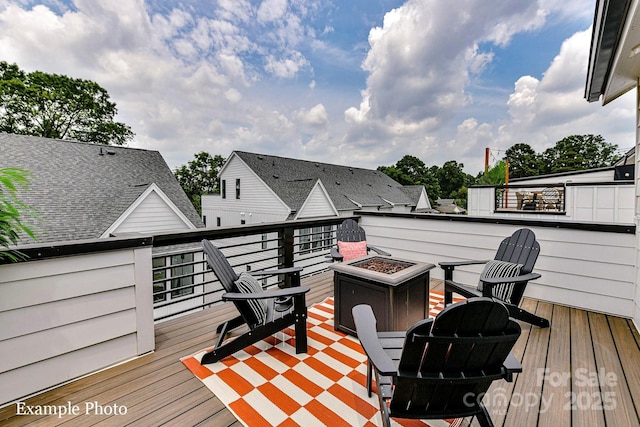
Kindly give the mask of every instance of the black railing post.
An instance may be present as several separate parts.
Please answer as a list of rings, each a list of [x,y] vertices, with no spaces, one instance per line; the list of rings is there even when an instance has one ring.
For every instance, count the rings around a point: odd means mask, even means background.
[[[294,227],[285,225],[279,232],[279,238],[282,243],[281,249],[279,251],[279,263],[284,268],[294,267]],[[279,279],[284,285],[286,287],[291,287],[291,275],[282,275]]]

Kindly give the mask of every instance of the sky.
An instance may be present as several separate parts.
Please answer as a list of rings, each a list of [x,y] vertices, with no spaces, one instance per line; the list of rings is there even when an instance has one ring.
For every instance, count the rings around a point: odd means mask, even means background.
[[[567,135],[596,134],[625,151],[635,145],[635,94],[629,93],[606,106],[583,99],[595,0],[133,0],[0,0],[0,58],[29,72],[37,70],[91,80],[105,88],[119,109],[116,119],[129,125],[137,136],[127,146],[160,151],[171,169],[184,165],[202,151],[225,157],[237,150],[367,168],[392,165],[407,154],[419,158],[428,166],[441,166],[451,159],[463,164],[465,172],[475,175],[483,169],[485,148],[490,148],[492,164],[504,156],[504,150],[517,143],[526,143],[540,153]]]

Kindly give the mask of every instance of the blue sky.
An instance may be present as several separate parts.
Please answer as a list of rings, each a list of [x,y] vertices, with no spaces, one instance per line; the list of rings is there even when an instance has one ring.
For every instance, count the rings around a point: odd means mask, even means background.
[[[227,157],[234,149],[370,168],[393,164],[409,153],[431,166],[454,160],[463,163],[467,172],[476,175],[483,167],[484,148],[489,147],[498,153],[519,142],[527,143],[540,153],[567,135],[595,133],[626,150],[634,145],[634,94],[628,94],[605,107],[584,101],[583,95],[595,0],[455,0],[217,0],[120,0],[116,2],[105,0],[0,0],[0,57],[28,71],[39,70],[93,80],[107,89],[119,108],[118,119],[130,125],[137,136],[130,146],[161,151],[171,169],[186,163],[200,150]]]

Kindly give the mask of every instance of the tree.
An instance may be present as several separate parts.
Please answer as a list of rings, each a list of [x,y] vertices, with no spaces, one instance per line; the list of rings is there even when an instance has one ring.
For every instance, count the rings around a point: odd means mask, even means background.
[[[480,174],[476,182],[477,185],[482,185],[497,186],[504,185],[506,180],[506,162],[502,159],[485,174]],[[511,171],[510,176],[511,178]]]
[[[517,143],[505,151],[505,158],[509,160],[509,174],[510,178],[517,178],[535,176],[540,175],[544,173],[544,168],[541,155],[537,153],[530,145],[523,143]]]
[[[421,185],[425,187],[430,200],[433,205],[440,196],[440,187],[436,177],[429,168],[427,168],[423,161],[414,156],[406,155],[393,166],[379,166],[377,169],[403,185]]]
[[[607,143],[601,135],[572,135],[564,138],[557,142],[555,146],[544,151],[542,155],[544,167],[545,167],[544,173],[555,173],[573,171],[610,166],[620,157],[617,145]]]
[[[185,192],[198,212],[201,213],[201,195],[209,193],[219,193],[218,182],[218,172],[225,163],[225,159],[219,155],[212,156],[206,152],[201,152],[196,154],[193,161],[189,161],[187,165],[183,165],[176,169],[174,173],[178,181]]]
[[[7,259],[10,261],[16,261],[24,257],[20,252],[8,249],[12,245],[17,245],[19,241],[21,233],[25,233],[35,240],[34,234],[31,230],[23,221],[24,213],[34,216],[31,208],[20,201],[17,197],[17,193],[20,188],[28,189],[29,177],[29,173],[25,170],[14,168],[2,168],[0,171],[0,261]]]
[[[11,133],[63,139],[71,139],[102,144],[122,145],[133,139],[134,134],[129,126],[113,120],[117,112],[116,104],[111,102],[107,91],[96,83],[88,80],[70,78],[64,75],[50,74],[38,71],[26,73],[16,65],[1,61],[0,66],[0,131]]]
[[[474,182],[474,178],[470,175],[463,172],[464,164],[451,160],[444,163],[442,167],[438,169],[436,174],[441,188],[442,198],[456,198],[454,193],[458,193],[462,187],[466,187]]]

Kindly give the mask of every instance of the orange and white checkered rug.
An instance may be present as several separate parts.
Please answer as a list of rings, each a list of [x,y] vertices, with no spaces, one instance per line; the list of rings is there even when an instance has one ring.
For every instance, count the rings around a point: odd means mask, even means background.
[[[296,354],[293,340],[294,332],[289,328],[265,340],[248,347],[219,362],[202,366],[199,362],[206,350],[181,359],[185,366],[207,386],[245,426],[301,426],[305,427],[322,426],[373,426],[382,425],[376,393],[369,398],[366,391],[366,357],[358,339],[334,330],[333,323],[333,298],[308,308],[308,353]],[[393,419],[394,425],[415,426],[449,426],[457,424],[460,420],[424,422],[423,421]],[[432,291],[430,295],[430,316],[435,316],[444,306],[442,292]]]

